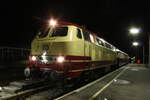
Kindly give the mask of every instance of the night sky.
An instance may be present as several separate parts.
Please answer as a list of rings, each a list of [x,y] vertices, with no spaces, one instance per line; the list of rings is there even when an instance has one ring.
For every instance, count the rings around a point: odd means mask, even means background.
[[[30,44],[38,29],[41,21],[51,19],[49,18],[54,17],[60,20],[72,22],[80,25],[84,25],[88,29],[95,33],[120,49],[125,52],[134,57],[135,48],[131,46],[132,41],[137,40],[143,45],[145,46],[146,55],[148,55],[148,32],[150,32],[150,6],[148,2],[144,2],[144,0],[140,1],[136,0],[109,0],[89,0],[81,1],[71,0],[67,1],[61,0],[40,0],[42,1],[34,0],[28,0],[24,1],[22,0],[18,1],[13,0],[0,3],[0,17],[1,27],[0,46],[22,47],[26,48],[30,48]],[[133,36],[129,34],[128,29],[132,26],[140,27],[142,29],[141,33],[137,36]],[[137,51],[141,54],[142,50],[142,46],[141,45]]]

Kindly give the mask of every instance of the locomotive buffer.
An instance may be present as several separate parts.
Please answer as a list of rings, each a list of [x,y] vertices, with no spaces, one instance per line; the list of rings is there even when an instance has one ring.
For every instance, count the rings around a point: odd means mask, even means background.
[[[150,96],[149,94],[150,92],[150,85],[149,87],[150,81],[150,77],[149,79],[150,73],[150,69],[146,68],[145,65],[135,64],[129,64],[115,71],[110,73],[103,77],[85,86],[71,92],[65,95],[55,99],[56,100],[149,100]]]

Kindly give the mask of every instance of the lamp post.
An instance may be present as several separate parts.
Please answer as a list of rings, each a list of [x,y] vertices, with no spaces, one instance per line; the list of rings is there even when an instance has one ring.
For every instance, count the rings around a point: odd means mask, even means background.
[[[133,35],[134,35],[134,36],[139,34],[141,30],[140,28],[132,27],[129,29],[129,33]],[[142,56],[143,62],[144,65],[145,60],[144,56],[145,58],[145,49],[143,44],[142,49],[143,53],[142,54],[143,58]],[[132,45],[136,47],[140,44],[137,42],[133,42]]]
[[[149,63],[148,61],[149,64],[148,64],[150,68],[150,34],[149,35]]]
[[[136,59],[135,57],[136,61],[138,59],[138,55],[137,48],[139,45],[139,43],[137,42],[132,42],[132,47],[133,45],[136,49],[136,53],[135,51]]]
[[[133,27],[129,29],[129,33],[133,35],[138,35],[136,34],[140,33],[141,29],[140,31],[140,28]],[[148,36],[149,40],[148,38],[149,46],[149,56],[148,65],[150,68],[150,33],[148,33]],[[145,61],[145,48],[143,44],[143,64]]]

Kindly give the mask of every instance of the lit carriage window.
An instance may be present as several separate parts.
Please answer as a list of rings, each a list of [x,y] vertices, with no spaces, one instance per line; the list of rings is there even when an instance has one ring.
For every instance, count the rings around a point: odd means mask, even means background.
[[[82,35],[80,29],[78,29],[77,32],[78,32],[77,35],[78,38],[82,39]]]

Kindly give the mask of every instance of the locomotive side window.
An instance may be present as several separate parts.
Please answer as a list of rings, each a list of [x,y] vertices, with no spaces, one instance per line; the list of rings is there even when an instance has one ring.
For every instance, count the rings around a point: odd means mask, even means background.
[[[103,42],[99,39],[97,38],[96,38],[98,45],[104,46]]]
[[[83,30],[84,38],[85,40],[91,42],[90,37],[88,32]]]
[[[59,36],[66,36],[68,32],[68,28],[66,27],[56,27],[58,28],[54,28],[53,27],[52,32],[51,34],[53,35],[49,35],[52,37]]]
[[[80,29],[77,29],[77,37],[81,39],[82,39],[82,35]]]
[[[114,51],[117,49],[113,46],[111,46],[111,50]]]
[[[105,43],[105,46],[109,49],[111,49],[111,45],[107,43]]]

